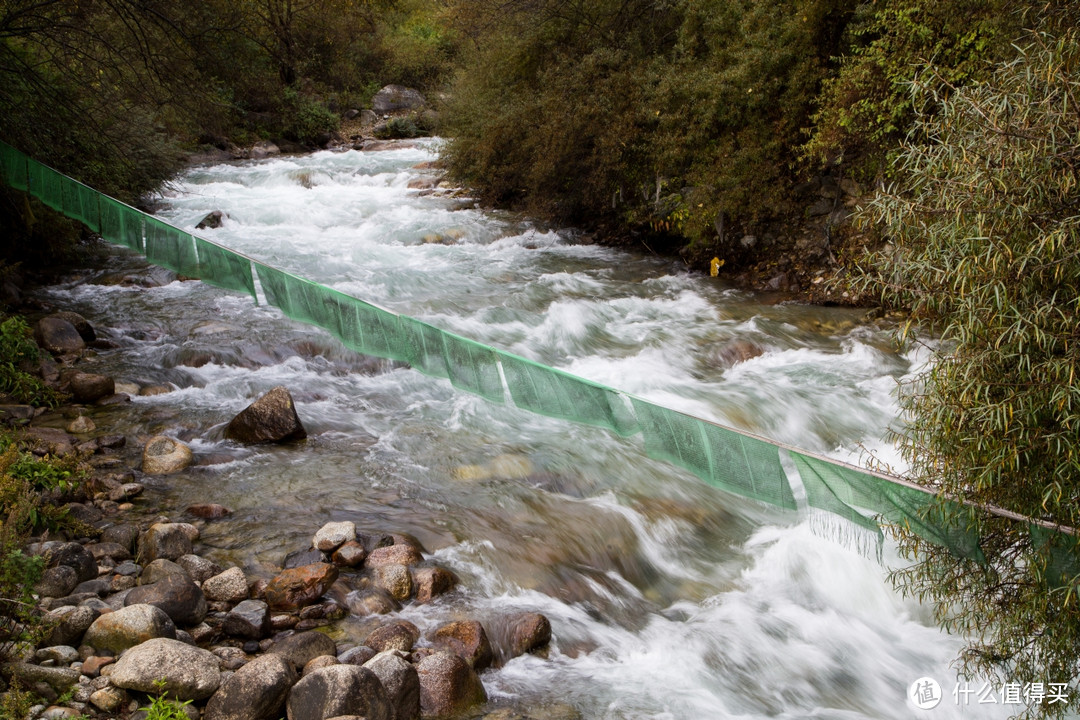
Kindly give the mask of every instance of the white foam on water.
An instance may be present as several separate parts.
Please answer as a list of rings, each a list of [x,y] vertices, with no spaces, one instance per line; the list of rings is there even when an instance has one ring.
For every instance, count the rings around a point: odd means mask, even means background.
[[[276,383],[292,387],[312,437],[303,452],[265,449],[206,470],[246,505],[271,466],[282,476],[277,505],[252,525],[253,538],[279,537],[293,512],[289,503],[352,506],[372,487],[397,494],[393,504],[364,512],[429,511],[432,531],[453,536],[433,556],[465,579],[453,602],[402,611],[425,630],[463,610],[494,618],[517,609],[543,611],[553,623],[555,642],[547,659],[524,656],[482,676],[491,696],[525,703],[571,702],[589,719],[808,718],[920,718],[904,698],[911,681],[927,675],[952,688],[950,664],[963,642],[936,630],[926,609],[895,594],[880,564],[810,531],[809,523],[696,484],[685,472],[643,456],[640,436],[627,440],[481,400],[403,367],[367,375],[334,364],[341,350],[321,332],[293,324],[276,310],[190,282],[146,290],[84,285],[58,290],[77,303],[108,306],[130,324],[147,323],[148,305],[174,315],[124,350],[153,363],[189,349],[221,349],[223,358],[169,369],[183,389],[135,401],[139,408],[175,409],[206,424],[221,423]],[[509,215],[457,209],[451,199],[420,195],[406,188],[417,163],[435,158],[437,142],[381,153],[326,153],[196,168],[177,181],[165,214],[189,229],[211,209],[229,213],[223,228],[198,233],[287,270],[461,334],[681,410],[851,461],[868,450],[893,463],[898,455],[882,437],[897,418],[894,384],[923,366],[925,351],[893,354],[882,331],[864,326],[852,311],[761,305],[751,296],[651,258],[573,242],[573,234],[529,228]],[[527,548],[502,546],[482,533],[505,514],[541,536],[517,541],[557,545],[555,576],[568,584],[542,593],[532,586]],[[502,453],[536,464],[526,477],[463,480],[453,472],[464,465],[481,467]],[[611,567],[599,563],[613,553],[594,537],[599,519],[634,540]],[[753,341],[764,353],[728,367],[711,359],[733,340]],[[947,696],[932,718],[998,718],[1001,710],[957,708]],[[230,335],[243,345],[231,355],[215,345]],[[239,329],[215,334],[204,328],[210,319]],[[198,452],[214,453],[219,441],[197,442]],[[321,354],[289,350],[305,343],[324,349]],[[704,510],[702,527],[685,508]]]

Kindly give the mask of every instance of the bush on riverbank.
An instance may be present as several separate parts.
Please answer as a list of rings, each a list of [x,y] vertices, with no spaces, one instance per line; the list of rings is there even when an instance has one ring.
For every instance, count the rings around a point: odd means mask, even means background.
[[[917,562],[896,574],[901,588],[935,602],[940,623],[971,638],[961,658],[963,671],[1009,683],[1072,682],[1080,675],[1080,542],[1075,533],[1080,524],[1080,409],[1076,312],[1080,304],[1080,266],[1076,168],[1080,163],[1080,125],[1074,103],[1080,80],[1080,34],[1071,28],[1060,35],[1031,34],[1023,41],[1019,58],[1002,66],[988,82],[965,88],[940,101],[939,112],[919,118],[922,142],[908,144],[898,159],[899,184],[877,195],[865,219],[885,227],[893,243],[889,252],[869,256],[860,279],[890,303],[910,306],[918,316],[936,321],[942,350],[933,365],[909,382],[901,398],[911,420],[899,439],[913,479],[950,497],[962,498],[975,506],[999,507],[1045,524],[1045,528],[972,511],[958,520],[979,536],[986,565],[959,558],[901,529],[902,546]],[[1066,705],[1043,702],[1030,711],[1032,716],[1060,716]],[[929,67],[920,89],[936,106],[934,68]],[[1059,525],[1073,530],[1060,533],[1045,529]]]

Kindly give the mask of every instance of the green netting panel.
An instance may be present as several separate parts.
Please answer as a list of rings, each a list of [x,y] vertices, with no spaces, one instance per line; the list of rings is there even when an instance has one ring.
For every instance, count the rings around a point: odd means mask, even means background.
[[[28,180],[27,157],[19,151],[5,143],[0,143],[0,166],[4,175],[5,182],[13,188],[24,191],[28,190]]]
[[[711,484],[732,492],[790,510],[796,509],[797,505],[786,472],[782,466],[778,446],[702,421],[701,428],[709,454],[712,473]]]
[[[561,371],[506,352],[497,351],[512,399],[518,407],[547,416],[606,428],[623,436],[629,436],[641,430],[638,422],[617,391]]]
[[[194,237],[151,216],[145,216],[146,256],[150,262],[167,268],[183,276],[195,278],[199,277],[199,263],[195,248]]]
[[[712,472],[706,442],[700,429],[701,421],[670,409],[636,398],[631,398],[634,411],[642,428],[646,453],[651,457],[668,461],[692,472],[707,482],[712,482]]]
[[[874,521],[853,509],[861,508],[871,511],[889,523],[904,526],[927,541],[947,548],[955,555],[986,563],[978,544],[978,536],[968,530],[964,508],[954,503],[939,501],[934,495],[866,473],[854,468],[807,456],[797,452],[790,452],[806,490],[810,506],[828,510],[864,526]]]
[[[280,308],[288,316],[298,320],[313,322],[327,329],[351,349],[357,352],[407,362],[409,354],[407,338],[396,315],[334,290],[307,282],[283,272],[256,262],[254,265],[268,302]],[[312,297],[317,297],[319,302],[312,302]]]
[[[401,361],[408,362],[410,353],[408,338],[397,315],[342,293],[340,307],[341,318],[340,322],[341,332],[339,337],[346,346],[358,352]]]
[[[1057,588],[1068,587],[1080,582],[1080,538],[1058,531],[1029,523],[1029,530],[1034,548],[1047,554],[1047,561],[1045,575],[1048,585]]]
[[[402,328],[408,340],[410,353],[408,361],[412,367],[425,374],[433,377],[446,378],[450,377],[445,346],[443,336],[443,331],[413,318],[402,315],[400,319]]]
[[[52,209],[63,212],[63,176],[54,170],[30,158],[27,163],[28,167],[29,192]]]
[[[202,281],[215,286],[244,293],[256,298],[250,260],[241,256],[234,252],[195,236],[195,243],[199,264],[198,276]]]
[[[467,339],[442,330],[446,361],[449,378],[454,387],[476,394],[494,403],[504,403],[504,389],[501,376],[498,369],[496,353],[493,348]]]
[[[109,242],[125,246],[140,253],[144,253],[143,232],[143,214],[140,212],[106,196],[100,194],[99,199],[100,231],[103,238]]]
[[[280,309],[287,317],[302,322],[311,323],[332,329],[332,322],[325,313],[320,313],[312,308],[311,296],[313,288],[318,288],[315,284],[271,267],[256,263],[256,269],[268,303]]]
[[[63,213],[69,217],[80,221],[93,231],[99,231],[100,225],[97,197],[99,193],[71,178],[64,177],[63,188]]]

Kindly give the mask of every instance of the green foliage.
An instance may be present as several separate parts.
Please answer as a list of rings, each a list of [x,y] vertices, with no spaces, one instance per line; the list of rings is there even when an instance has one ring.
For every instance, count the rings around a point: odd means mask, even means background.
[[[883,225],[890,247],[868,257],[861,271],[862,286],[940,326],[941,342],[934,365],[909,385],[902,401],[911,419],[901,438],[913,479],[978,506],[996,506],[1051,526],[1080,527],[1080,342],[1077,332],[1080,306],[1080,199],[1076,169],[1080,164],[1080,75],[1080,46],[1076,29],[1058,35],[1028,35],[1016,60],[1004,64],[985,82],[957,88],[931,67],[924,69],[911,88],[913,108],[937,108],[936,114],[920,116],[912,138],[897,157],[898,184],[876,196],[865,220]],[[1080,677],[1080,548],[1076,534],[1051,532],[1016,521],[973,511],[967,520],[976,527],[988,566],[974,566],[902,532],[902,547],[918,561],[895,577],[905,591],[936,602],[940,622],[973,638],[962,657],[964,672],[1020,682],[1071,682]],[[1029,709],[1033,715],[1054,716],[1065,709],[1058,704]]]
[[[896,147],[912,126],[916,112],[908,87],[919,67],[931,62],[935,70],[937,92],[948,95],[948,88],[985,78],[997,61],[1014,52],[1010,43],[1022,25],[1027,10],[1043,3],[975,0],[942,3],[931,0],[890,0],[859,6],[846,32],[850,49],[842,56],[839,68],[826,79],[813,122],[813,134],[804,151],[815,160],[826,164],[850,160],[865,162]],[[876,162],[863,170],[876,169]]]
[[[782,3],[709,0],[634,0],[623,2],[559,3],[473,3],[466,34],[478,35],[478,48],[457,81],[449,109],[449,167],[457,177],[479,188],[492,200],[513,203],[563,222],[607,223],[628,228],[661,227],[691,241],[714,239],[725,215],[751,222],[787,213],[796,151],[830,56],[838,52],[839,32],[855,3],[848,0],[791,0]]]
[[[280,114],[284,135],[290,139],[305,145],[320,145],[325,143],[331,134],[338,129],[339,117],[328,110],[326,106],[309,97],[303,96],[293,88],[285,87],[283,95],[282,109]]]
[[[430,128],[419,118],[415,116],[405,116],[401,117],[393,117],[381,128],[377,127],[374,134],[381,139],[393,139],[422,137],[430,134]]]
[[[189,700],[181,702],[175,700],[169,700],[164,690],[166,684],[165,680],[161,679],[154,683],[160,695],[154,697],[149,706],[139,708],[147,713],[146,720],[189,720],[183,708],[192,702]]]
[[[54,406],[59,399],[55,391],[21,368],[24,363],[34,364],[38,361],[40,352],[32,337],[31,331],[23,318],[13,315],[0,323],[0,392],[10,395],[18,402],[36,405]]]

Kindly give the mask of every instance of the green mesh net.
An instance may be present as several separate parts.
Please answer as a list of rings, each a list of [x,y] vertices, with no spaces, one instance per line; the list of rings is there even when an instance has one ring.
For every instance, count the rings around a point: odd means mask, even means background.
[[[676,411],[638,398],[630,398],[643,432],[646,452],[651,457],[665,460],[688,470],[712,485],[726,491],[760,500],[787,509],[796,509],[796,504],[776,446]]]
[[[195,245],[198,258],[198,277],[204,282],[222,288],[245,293],[257,300],[250,261],[234,252],[198,237],[195,237]]]
[[[647,454],[683,467],[718,488],[787,509],[797,508],[777,445],[637,398],[629,398],[613,389],[455,335],[409,317],[400,316],[334,290],[259,263],[253,263],[268,302],[293,319],[323,327],[356,352],[407,362],[425,374],[450,380],[454,386],[500,404],[508,391],[516,406],[538,414],[606,428],[625,437],[642,431]],[[224,288],[256,296],[251,261],[230,250],[191,235],[95,191],[0,143],[0,172],[4,181],[101,233],[106,240],[144,253],[151,262]],[[878,521],[901,525],[960,556],[984,562],[975,532],[969,527],[970,507],[940,500],[916,488],[845,465],[791,451],[790,456],[806,490],[808,505],[837,515],[878,534]],[[1037,548],[1047,553],[1047,573],[1053,582],[1073,582],[1080,573],[1077,538],[1033,525],[1029,529]]]
[[[808,502],[811,506],[832,512],[862,526],[877,529],[877,521],[856,509],[862,509],[888,523],[903,526],[929,542],[948,548],[953,554],[981,562],[985,559],[978,545],[978,537],[968,529],[968,509],[955,503],[937,499],[934,495],[862,471],[856,468],[791,451],[791,456],[806,489]]]
[[[1044,574],[1047,582],[1051,587],[1060,588],[1080,585],[1080,538],[1031,523],[1028,527],[1033,547],[1045,557],[1045,565]]]
[[[545,416],[574,421],[609,429],[622,436],[634,435],[640,429],[637,419],[628,408],[622,396],[615,390],[503,351],[497,352],[511,397],[516,406]]]
[[[267,266],[256,264],[256,269],[268,303],[282,310],[285,315],[291,319],[328,328],[332,327],[322,313],[312,306],[318,304],[318,298],[313,296],[320,287],[306,280]]]
[[[503,403],[505,394],[495,352],[493,348],[444,331],[443,338],[448,376],[453,386],[480,396],[493,403]]]
[[[407,316],[401,316],[400,320],[402,328],[408,340],[410,351],[408,361],[412,367],[427,375],[440,378],[450,378],[442,330]]]
[[[102,237],[107,241],[127,247],[140,253],[144,253],[144,214],[135,209],[101,194],[99,198],[99,211]]]
[[[145,220],[145,253],[148,260],[153,263],[169,269],[183,276],[195,278],[199,277],[199,261],[195,248],[194,237],[152,216],[146,215]]]
[[[408,361],[409,345],[398,316],[352,297],[262,264],[253,263],[268,303],[277,307],[290,318],[313,323],[327,329],[352,350],[365,354],[402,361]]]
[[[79,220],[91,230],[95,232],[100,230],[98,202],[98,193],[85,185],[68,177],[63,177],[63,213],[73,219]]]
[[[28,190],[28,180],[27,157],[21,152],[5,143],[0,143],[0,169],[3,173],[5,182],[13,188],[24,191]]]
[[[51,168],[31,159],[28,163],[28,176],[29,192],[49,207],[63,213],[63,186],[64,176]]]

